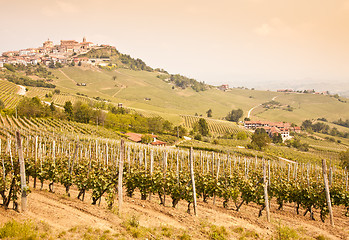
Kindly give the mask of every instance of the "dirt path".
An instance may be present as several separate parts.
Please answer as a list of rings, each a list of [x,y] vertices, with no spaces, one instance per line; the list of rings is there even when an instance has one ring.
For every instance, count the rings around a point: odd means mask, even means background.
[[[289,163],[296,164],[296,162],[291,160],[289,160],[285,158],[279,157],[279,159]]]
[[[43,193],[34,192],[30,194],[29,207],[30,211],[28,211],[27,215],[32,218],[47,222],[51,226],[57,229],[63,230],[71,228],[74,224],[77,225],[92,225],[97,228],[104,230],[113,230],[110,226],[110,221],[103,219],[111,216],[107,216],[103,217],[102,211],[86,204],[74,201],[62,199],[57,199],[53,194],[47,193],[41,194]],[[113,220],[117,220],[116,216]],[[34,199],[36,201],[30,201]]]
[[[56,104],[54,104],[54,106],[60,109],[64,110],[64,107],[60,106]],[[51,102],[43,101],[42,100],[43,103],[49,106],[51,105]]]
[[[263,104],[259,104],[259,105],[252,107],[248,112],[247,118],[250,118],[252,111],[258,107],[262,105]],[[273,102],[277,97],[278,96],[274,96],[272,99]]]
[[[66,78],[70,80],[75,84],[77,84],[77,82],[73,79],[71,78],[67,75],[60,69],[59,70]]]
[[[18,92],[17,93],[18,95],[25,96],[26,94],[26,88],[24,86],[20,85],[18,85],[20,88]]]
[[[118,94],[124,89],[126,89],[126,86],[122,85],[120,89],[115,93],[111,96],[114,97]]]
[[[173,232],[187,231],[195,239],[207,239],[208,235],[202,229],[209,224],[224,227],[231,235],[231,239],[238,239],[242,236],[238,231],[242,230],[246,232],[257,234],[255,239],[270,239],[276,236],[279,226],[286,226],[296,231],[307,239],[313,239],[321,235],[331,239],[348,239],[349,234],[349,219],[343,216],[345,209],[335,208],[335,228],[331,227],[328,220],[323,224],[318,218],[319,212],[314,213],[317,221],[310,220],[309,216],[295,215],[293,205],[285,204],[283,211],[276,210],[277,206],[274,199],[271,204],[271,223],[267,223],[264,212],[262,217],[258,218],[259,206],[253,204],[243,205],[239,212],[235,211],[234,203],[230,203],[227,209],[222,207],[223,203],[221,199],[217,199],[216,205],[211,204],[213,199],[209,199],[209,203],[204,203],[199,198],[198,207],[198,217],[186,213],[187,205],[186,201],[180,201],[178,208],[171,208],[171,197],[166,196],[166,207],[159,205],[158,197],[154,195],[152,201],[140,199],[140,195],[137,191],[132,199],[125,196],[122,215],[118,216],[113,211],[107,210],[105,199],[102,199],[100,207],[91,205],[91,193],[87,192],[84,203],[77,199],[77,189],[73,187],[70,191],[72,197],[68,197],[64,194],[65,188],[55,184],[55,193],[48,193],[47,188],[46,182],[43,191],[33,189],[28,198],[28,211],[22,214],[9,210],[5,210],[0,207],[0,224],[7,222],[11,219],[26,220],[30,219],[36,222],[47,224],[56,236],[63,231],[70,233],[72,228],[79,226],[107,231],[116,235],[126,231],[123,222],[131,216],[136,216],[139,220],[140,226],[152,229],[167,226],[175,230]]]

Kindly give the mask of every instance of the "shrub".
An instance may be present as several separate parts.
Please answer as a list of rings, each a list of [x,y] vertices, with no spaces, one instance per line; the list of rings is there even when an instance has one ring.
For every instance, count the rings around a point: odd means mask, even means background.
[[[215,240],[223,240],[227,239],[228,233],[224,226],[219,227],[214,225],[212,225],[211,228],[211,230],[209,234],[210,239]]]
[[[194,139],[200,141],[202,140],[202,135],[200,134],[196,134],[198,135],[195,135]]]
[[[236,138],[236,139],[240,140],[244,140],[247,139],[248,136],[247,136],[246,132],[241,131],[237,133]]]
[[[281,226],[283,227],[279,227],[278,232],[278,234],[277,239],[284,240],[288,240],[297,239],[299,238],[297,232],[293,229],[286,226]]]
[[[21,239],[33,239],[31,240],[37,239],[37,234],[36,236],[35,228],[31,222],[28,222],[20,223],[14,220],[13,220],[4,224],[0,229],[0,239],[6,239],[10,238]]]

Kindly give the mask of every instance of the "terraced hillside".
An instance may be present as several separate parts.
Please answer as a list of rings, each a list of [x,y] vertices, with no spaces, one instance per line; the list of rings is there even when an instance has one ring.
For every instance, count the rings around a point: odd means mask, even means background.
[[[5,116],[0,115],[0,138],[4,140],[10,135],[14,135],[14,130],[17,129],[24,133],[29,134],[35,134],[55,137],[56,134],[62,134],[73,137],[85,136],[94,137],[109,137],[118,138],[118,134],[114,132],[101,127],[94,126],[92,125],[63,120],[47,118],[35,118],[17,117],[5,115]]]
[[[231,134],[235,134],[241,131],[243,131],[248,132],[241,127],[240,127],[235,123],[227,121],[222,120],[218,120],[209,118],[205,118],[206,122],[207,121],[210,132],[220,134],[227,134],[227,133]],[[194,127],[195,123],[197,123],[201,117],[197,116],[181,115],[184,121],[184,127],[188,128],[190,129]]]
[[[17,93],[18,92],[20,88],[17,85],[10,82],[6,80],[1,80],[0,78],[0,99],[4,102],[5,106],[5,108],[14,108],[21,98]]]

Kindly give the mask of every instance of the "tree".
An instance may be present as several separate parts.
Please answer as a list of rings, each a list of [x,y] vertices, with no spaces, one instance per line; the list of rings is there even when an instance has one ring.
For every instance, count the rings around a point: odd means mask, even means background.
[[[49,64],[49,68],[55,68],[55,64],[53,60],[51,60]]]
[[[272,138],[273,143],[282,143],[283,141],[282,137],[280,133],[276,133],[278,134],[274,134]]]
[[[65,102],[64,108],[64,112],[65,112],[68,118],[68,120],[72,120],[73,116],[73,106],[71,102],[72,101],[67,101],[69,102]]]
[[[240,140],[244,140],[247,139],[248,136],[247,136],[246,132],[242,131],[239,131],[236,136],[236,139]]]
[[[103,111],[99,109],[93,112],[93,120],[94,120],[96,125],[104,125],[104,123],[106,119],[106,113]]]
[[[265,129],[261,128],[257,128],[252,136],[251,147],[258,150],[262,150],[263,147],[267,146],[270,142],[271,140],[269,136],[266,132]]]
[[[3,66],[8,70],[12,72],[15,72],[16,69],[15,68],[12,64],[4,64]]]
[[[243,110],[241,109],[236,109],[238,110],[233,110],[227,114],[229,115],[226,116],[226,120],[234,122],[238,122],[239,120],[243,115]]]
[[[310,120],[306,120],[302,122],[302,128],[306,130],[312,129],[312,122]]]
[[[43,117],[48,116],[48,108],[42,104],[40,99],[38,97],[34,97],[32,98],[25,98],[21,100],[17,107],[18,114],[22,116],[31,117]]]
[[[157,133],[161,133],[163,130],[163,118],[159,117],[152,117],[147,119],[148,123],[149,131]]]
[[[195,140],[201,141],[202,139],[202,135],[200,134],[196,134],[194,137]]]
[[[197,131],[203,136],[205,136],[209,135],[209,130],[208,125],[205,119],[204,118],[200,118],[196,125],[195,127],[194,125],[194,129],[196,126]]]
[[[316,132],[320,132],[325,133],[327,134],[329,130],[329,126],[326,124],[319,122],[316,123],[312,125],[312,130]]]
[[[51,112],[54,112],[56,109],[53,102],[51,102],[50,107]]]
[[[205,113],[207,113],[207,117],[212,117],[212,110],[210,109]]]
[[[113,113],[116,114],[128,114],[129,112],[129,110],[125,108],[121,107],[116,108],[115,106],[111,106],[109,110]]]
[[[63,66],[60,62],[56,62],[55,67],[56,68],[62,68]]]
[[[92,118],[93,110],[90,106],[85,103],[79,101],[75,103],[73,107],[73,112],[74,120],[78,122],[87,123],[89,123],[90,119]]]
[[[177,137],[182,137],[186,135],[187,134],[187,130],[182,126],[181,125],[179,126],[175,126],[174,129],[173,133],[179,136]]]
[[[152,136],[149,134],[144,134],[143,136],[142,134],[141,141],[142,143],[147,144],[151,143],[153,140]]]
[[[164,120],[163,123],[163,131],[170,132],[173,130],[173,125],[170,121],[166,120]]]
[[[349,149],[345,150],[347,151],[340,152],[339,157],[341,161],[342,166],[347,168],[348,170],[349,168]]]

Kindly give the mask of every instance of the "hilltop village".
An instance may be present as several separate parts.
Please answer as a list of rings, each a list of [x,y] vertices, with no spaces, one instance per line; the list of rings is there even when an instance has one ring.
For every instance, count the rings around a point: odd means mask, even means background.
[[[0,58],[0,67],[3,67],[3,64],[7,63],[10,64],[21,64],[25,65],[32,64],[43,64],[47,66],[52,63],[54,64],[58,63],[63,64],[84,62],[82,63],[88,63],[94,65],[103,65],[103,59],[91,59],[84,57],[79,57],[77,56],[83,54],[93,49],[97,49],[102,48],[109,45],[98,45],[87,41],[85,37],[84,37],[81,43],[75,40],[61,40],[59,45],[54,45],[54,43],[48,39],[48,40],[43,43],[41,47],[35,48],[31,48],[23,49],[16,51],[12,51],[4,52]]]

